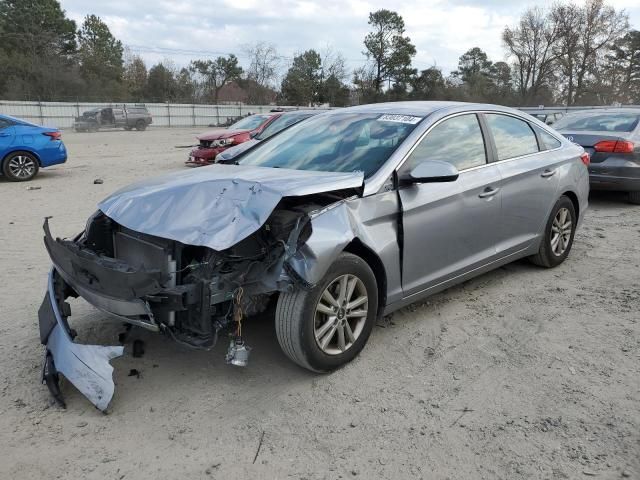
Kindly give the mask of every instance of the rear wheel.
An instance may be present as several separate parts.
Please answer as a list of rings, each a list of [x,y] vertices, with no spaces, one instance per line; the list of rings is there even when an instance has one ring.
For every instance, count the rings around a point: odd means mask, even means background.
[[[143,120],[138,120],[136,123],[136,130],[140,131],[144,131],[146,129],[147,125],[145,121]]]
[[[39,169],[39,164],[37,159],[31,154],[27,152],[14,152],[5,157],[2,166],[3,173],[7,178],[8,180],[17,182],[30,180],[35,177]]]
[[[548,268],[554,267],[562,263],[568,255],[571,249],[577,223],[577,219],[574,206],[571,200],[567,196],[562,196],[555,204],[545,228],[545,233],[538,253],[529,258],[534,264]]]
[[[347,363],[357,356],[365,345],[375,322],[378,304],[378,294],[375,276],[366,262],[359,257],[348,253],[342,253],[323,278],[312,290],[297,289],[292,292],[280,293],[276,308],[276,332],[278,340],[285,354],[297,364],[312,371],[321,372],[331,371]]]
[[[628,201],[633,204],[640,205],[640,191],[635,191],[633,192],[629,192],[628,195]]]

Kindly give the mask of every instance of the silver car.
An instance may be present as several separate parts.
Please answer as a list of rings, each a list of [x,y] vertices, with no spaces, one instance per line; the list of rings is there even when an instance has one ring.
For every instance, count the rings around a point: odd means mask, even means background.
[[[216,165],[148,180],[120,190],[101,202],[82,233],[71,240],[54,238],[45,220],[45,243],[53,263],[48,290],[39,312],[41,342],[47,346],[43,379],[58,400],[63,401],[57,380],[60,372],[100,409],[106,409],[114,390],[109,360],[122,354],[124,348],[77,344],[66,320],[71,313],[66,297],[78,295],[114,319],[164,334],[191,348],[210,349],[223,332],[231,334],[226,362],[246,366],[251,348],[245,343],[243,318],[263,312],[275,301],[275,330],[284,353],[299,366],[318,372],[330,371],[352,360],[363,348],[377,319],[418,299],[525,256],[543,267],[553,267],[564,261],[570,251],[576,229],[587,208],[589,185],[585,151],[525,113],[499,106],[442,102],[408,102],[369,105],[331,111],[312,117],[261,143],[241,157],[238,165]]]

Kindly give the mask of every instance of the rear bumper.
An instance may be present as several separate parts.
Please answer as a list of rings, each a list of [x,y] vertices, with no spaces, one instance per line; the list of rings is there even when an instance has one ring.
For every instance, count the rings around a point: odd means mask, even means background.
[[[67,151],[65,146],[63,142],[59,140],[58,145],[52,145],[42,149],[38,152],[39,154],[40,166],[44,168],[53,165],[65,163],[67,159]]]
[[[640,164],[635,162],[619,158],[611,158],[601,162],[589,164],[589,173],[590,185],[592,189],[597,190],[634,191],[640,191]]]

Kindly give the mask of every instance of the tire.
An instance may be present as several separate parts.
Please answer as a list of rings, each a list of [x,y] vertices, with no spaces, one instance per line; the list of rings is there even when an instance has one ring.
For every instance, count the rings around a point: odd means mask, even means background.
[[[562,263],[568,255],[571,249],[574,238],[577,222],[577,218],[573,202],[567,197],[563,195],[559,199],[554,206],[545,227],[544,235],[539,250],[537,254],[529,258],[531,262],[539,266],[550,268],[554,267]],[[567,226],[567,222],[570,218],[571,225]],[[558,232],[558,226],[563,227]]]
[[[636,191],[632,192],[628,192],[628,199],[629,203],[637,205],[640,205],[640,191]]]
[[[92,123],[88,126],[87,131],[87,132],[92,133],[98,132],[99,128],[99,125],[96,123]]]
[[[137,131],[142,131],[146,130],[147,125],[145,121],[143,120],[138,120],[135,127]]]
[[[9,180],[15,182],[27,181],[33,179],[39,171],[39,161],[34,155],[28,152],[20,151],[10,153],[4,159],[2,165],[2,170],[5,177]]]
[[[347,253],[342,253],[329,269],[321,281],[309,291],[297,288],[293,291],[281,293],[277,301],[275,317],[277,339],[284,353],[294,362],[302,367],[315,372],[327,372],[342,366],[355,358],[365,346],[376,320],[378,305],[378,290],[375,276],[368,264],[360,257]],[[334,292],[333,299],[338,301],[341,278],[345,281],[348,289],[353,281],[351,300],[356,301],[366,297],[366,303],[352,307],[352,316],[342,316],[350,312],[345,308],[336,309],[335,315],[330,316],[326,313],[317,311],[317,307],[326,309],[329,303],[324,295],[326,290]],[[331,335],[324,349],[316,338],[316,332],[321,333],[320,340],[325,340]],[[329,324],[333,325],[323,335],[320,327],[325,327]],[[344,349],[340,348],[340,330],[342,330],[342,345]]]

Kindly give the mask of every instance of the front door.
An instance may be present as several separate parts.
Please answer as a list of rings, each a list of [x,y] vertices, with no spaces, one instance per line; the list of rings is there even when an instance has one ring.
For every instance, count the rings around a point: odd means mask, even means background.
[[[449,118],[436,125],[418,144],[398,173],[401,178],[421,161],[438,160],[452,163],[460,172],[458,179],[452,182],[412,184],[399,189],[402,211],[402,243],[403,247],[402,270],[403,293],[406,297],[463,274],[489,262],[496,257],[496,245],[499,238],[498,228],[501,209],[500,173],[496,165],[487,164],[487,151],[482,131],[476,114],[470,113]]]

